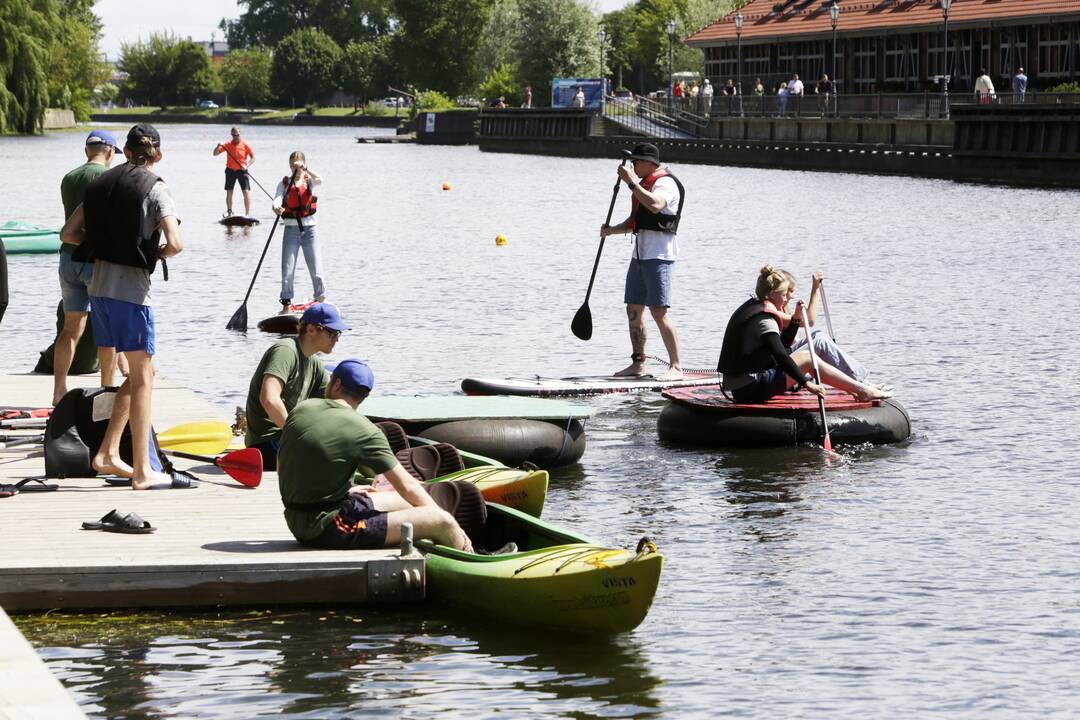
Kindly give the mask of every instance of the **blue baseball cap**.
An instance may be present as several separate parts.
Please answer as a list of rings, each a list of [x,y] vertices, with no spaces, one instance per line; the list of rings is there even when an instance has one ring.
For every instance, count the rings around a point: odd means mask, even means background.
[[[347,390],[354,393],[359,393],[365,389],[369,391],[373,389],[375,382],[373,373],[369,366],[361,360],[354,358],[348,358],[338,363],[332,370],[332,377],[339,379]]]
[[[101,144],[105,144],[113,147],[122,152],[122,149],[115,136],[109,131],[101,129],[95,129],[90,132],[87,137],[85,143],[86,145]]]
[[[338,309],[335,305],[328,303],[315,303],[307,308],[304,312],[301,318],[301,323],[320,325],[331,330],[340,331],[351,330],[352,328],[344,323]]]

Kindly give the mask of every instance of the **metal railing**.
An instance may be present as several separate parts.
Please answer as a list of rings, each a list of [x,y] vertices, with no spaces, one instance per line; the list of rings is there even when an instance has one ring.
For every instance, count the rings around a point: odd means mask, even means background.
[[[634,131],[658,138],[690,138],[703,136],[708,124],[707,118],[691,112],[689,107],[673,102],[669,105],[666,101],[658,101],[642,97],[623,97],[607,96],[604,108],[605,117]]]

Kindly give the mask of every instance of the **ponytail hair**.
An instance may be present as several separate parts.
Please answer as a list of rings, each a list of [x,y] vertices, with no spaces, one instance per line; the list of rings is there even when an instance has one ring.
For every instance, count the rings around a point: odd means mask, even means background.
[[[772,293],[777,291],[790,282],[786,271],[774,269],[773,266],[766,264],[760,270],[755,289],[755,295],[758,300],[764,300]]]
[[[155,163],[161,159],[161,153],[157,142],[151,137],[143,135],[144,136],[133,137],[129,136],[125,145],[125,150],[129,155],[129,161],[133,164],[140,166]]]

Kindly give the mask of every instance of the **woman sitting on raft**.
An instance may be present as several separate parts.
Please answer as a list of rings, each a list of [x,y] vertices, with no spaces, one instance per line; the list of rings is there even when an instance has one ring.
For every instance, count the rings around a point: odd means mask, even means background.
[[[821,397],[825,397],[826,389],[814,381],[810,353],[804,349],[790,353],[787,348],[792,345],[800,327],[801,300],[797,305],[795,314],[791,317],[784,312],[793,293],[793,284],[784,272],[766,264],[761,270],[756,284],[755,295],[740,306],[728,321],[717,371],[723,374],[723,388],[737,404],[762,403],[792,387],[804,388]],[[848,392],[861,402],[887,398],[892,394],[853,379],[828,363],[819,359],[818,366],[823,383]]]

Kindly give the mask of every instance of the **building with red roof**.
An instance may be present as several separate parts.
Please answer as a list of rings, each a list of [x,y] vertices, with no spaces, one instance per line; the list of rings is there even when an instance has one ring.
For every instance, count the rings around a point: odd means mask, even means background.
[[[718,85],[740,75],[747,89],[760,77],[769,91],[796,72],[808,85],[825,73],[836,76],[841,93],[938,91],[942,88],[935,78],[951,75],[951,91],[970,91],[981,68],[986,68],[1000,92],[1022,66],[1031,84],[1043,87],[1077,79],[1080,69],[1080,0],[952,0],[948,20],[948,68],[943,64],[944,18],[941,0],[835,0],[839,13],[834,31],[830,10],[833,0],[753,0],[689,37],[686,42],[705,51],[705,75]],[[742,14],[742,31],[736,29],[736,16]]]

